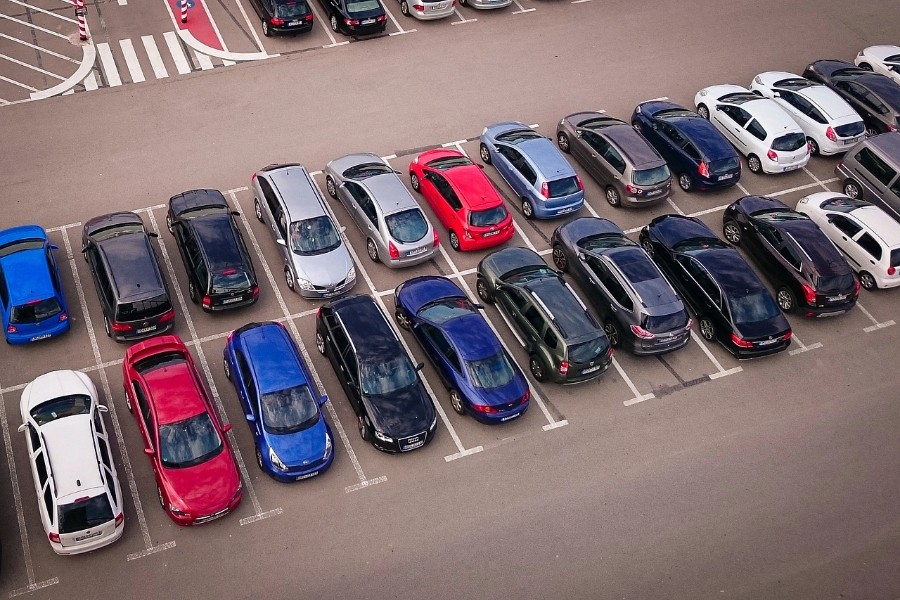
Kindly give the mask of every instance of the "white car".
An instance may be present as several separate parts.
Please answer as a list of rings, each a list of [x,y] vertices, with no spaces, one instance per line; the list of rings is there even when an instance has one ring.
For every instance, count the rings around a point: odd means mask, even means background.
[[[873,71],[891,78],[900,85],[900,47],[892,45],[877,45],[868,47],[859,52],[853,63],[861,68]]]
[[[833,192],[819,192],[800,199],[797,205],[797,211],[808,215],[840,250],[858,275],[862,286],[866,289],[900,287],[900,224],[875,205],[860,199],[852,199],[845,195]]]
[[[864,138],[865,126],[859,114],[842,98],[835,92],[824,85],[787,72],[765,72],[755,76],[749,89],[767,98],[772,98],[789,114],[805,133],[812,154],[832,155],[845,152],[854,144]]]
[[[455,8],[456,0],[400,0],[400,4],[401,12],[406,16],[412,16],[419,20],[432,20],[444,18],[454,14]]]
[[[123,499],[111,453],[108,436],[101,415],[109,410],[99,404],[96,388],[87,375],[78,371],[60,370],[41,375],[25,387],[20,402],[22,421],[19,431],[25,432],[41,520],[52,548],[56,553],[65,555],[83,553],[111,544],[120,538],[124,530]]]
[[[723,135],[743,154],[747,157],[748,167],[753,173],[780,173],[804,167],[809,162],[810,152],[804,132],[797,124],[774,100],[762,97],[740,86],[734,85],[718,85],[701,89],[694,98],[698,114],[710,120]]]

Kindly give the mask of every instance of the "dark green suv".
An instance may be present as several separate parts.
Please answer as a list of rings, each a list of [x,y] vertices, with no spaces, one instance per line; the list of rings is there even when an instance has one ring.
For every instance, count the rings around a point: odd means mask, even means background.
[[[561,275],[549,268],[539,255],[525,248],[506,248],[488,256],[480,262],[477,268],[477,293],[484,303],[496,304],[514,328],[513,332],[528,352],[530,370],[538,381],[550,380],[562,383],[574,383],[596,378],[608,369],[614,352],[597,320]]]

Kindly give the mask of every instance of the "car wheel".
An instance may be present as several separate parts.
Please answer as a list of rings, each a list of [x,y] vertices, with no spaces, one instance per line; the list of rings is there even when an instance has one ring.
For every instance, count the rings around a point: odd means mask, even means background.
[[[639,122],[637,121],[632,121],[632,126],[636,131],[641,132],[642,130],[642,128]]]
[[[160,487],[157,485],[158,502],[159,501],[161,508],[162,506],[164,510],[165,508],[165,504],[163,495]]]
[[[338,19],[336,15],[332,14],[330,18],[330,24],[332,31],[336,33],[340,33],[339,28],[339,23]]]
[[[254,212],[256,217],[259,222],[263,223],[263,216],[261,206],[257,198],[254,198]]]
[[[522,199],[522,204],[521,206],[524,217],[529,220],[534,218],[534,210],[533,206],[530,201],[526,199]]]
[[[262,31],[265,37],[271,37],[272,33],[270,29],[268,21],[265,19],[261,19],[261,23]]]
[[[411,186],[414,191],[421,193],[421,186],[420,181],[418,177],[414,172],[410,172],[409,177],[410,175],[410,180]]]
[[[108,317],[104,317],[104,327],[106,335],[110,338],[112,338],[112,332],[110,323]]]
[[[777,290],[776,297],[777,302],[782,311],[786,313],[789,313],[793,311],[796,305],[796,301],[793,293],[787,287],[782,287]]]
[[[476,282],[476,292],[480,299],[487,304],[494,304],[494,298],[493,294],[483,279],[479,277]]]
[[[756,174],[760,173],[762,169],[762,165],[760,159],[754,155],[750,155],[747,160],[748,160],[748,167],[750,171]]]
[[[862,199],[863,194],[861,189],[859,185],[853,180],[847,179],[844,184],[843,189],[845,195],[852,199]]]
[[[483,162],[487,164],[491,164],[491,158],[489,150],[486,145],[482,143],[479,150],[480,157]]]
[[[256,461],[258,466],[261,470],[264,470],[263,464],[262,455],[258,446],[255,450]]]
[[[873,275],[865,271],[859,272],[859,277],[860,283],[863,288],[867,290],[873,290],[877,288],[877,283]]]
[[[332,198],[337,199],[337,189],[334,181],[332,177],[328,176],[326,179],[326,191]]]
[[[126,391],[124,395],[125,403],[126,407],[129,412],[133,414],[133,408],[129,397],[127,392]]]
[[[408,4],[406,0],[401,0],[400,6],[402,14],[408,17],[410,16]]]
[[[693,189],[693,182],[690,176],[685,173],[681,173],[678,177],[678,182],[679,186],[683,191],[688,192]]]
[[[320,354],[324,356],[326,355],[326,351],[325,342],[324,338],[321,333],[317,331],[316,334],[316,347]]]
[[[610,346],[615,348],[619,346],[621,342],[621,337],[619,329],[615,322],[610,320],[604,323],[603,328],[609,340]]]
[[[880,133],[873,127],[869,126],[866,130],[866,134],[868,137],[872,137],[877,135]]]
[[[645,239],[640,243],[645,252],[652,258],[655,256],[655,250],[652,243],[649,239]]]
[[[874,71],[869,63],[862,62],[857,66],[861,69],[868,71]]]
[[[167,215],[166,219],[166,223],[168,231],[173,234],[174,233],[173,228],[173,223],[172,219],[170,215]]]
[[[703,338],[708,341],[715,341],[715,328],[713,322],[709,319],[705,317],[701,317],[699,320],[699,324],[700,332]]]
[[[614,207],[618,207],[621,205],[621,201],[620,196],[617,190],[614,187],[610,186],[606,188],[605,196],[609,205]]]
[[[728,220],[724,223],[723,232],[727,241],[736,246],[739,246],[741,242],[741,233],[739,225],[734,220]]]
[[[460,251],[460,242],[458,236],[452,229],[449,233],[449,242],[454,251]]]
[[[290,290],[294,290],[295,286],[294,279],[291,269],[285,266],[284,272],[286,284]]]
[[[812,155],[820,155],[820,149],[816,141],[813,138],[809,137],[807,139],[808,146]]]
[[[463,401],[457,390],[451,388],[450,393],[450,397],[451,405],[455,412],[460,415],[465,415],[465,409]]]
[[[399,326],[403,329],[409,331],[410,329],[410,322],[404,311],[398,307],[395,311],[395,318]]]
[[[529,367],[531,372],[535,379],[539,382],[543,382],[546,378],[543,366],[540,360],[536,355],[532,355],[529,360]]]
[[[367,442],[371,441],[372,436],[369,427],[368,420],[365,416],[361,415],[358,418],[358,429],[361,439]]]
[[[189,283],[189,295],[190,299],[194,304],[198,304],[198,295],[194,284],[191,280]]]
[[[553,262],[557,268],[561,271],[566,272],[568,271],[568,262],[567,257],[562,247],[558,244],[553,246],[552,253],[552,258]]]
[[[367,253],[370,259],[374,262],[380,262],[380,256],[379,258],[377,247],[372,239],[368,237],[367,242]]]
[[[697,108],[697,113],[705,119],[709,120],[710,116],[709,110],[705,104],[699,104]]]
[[[563,132],[559,132],[557,135],[557,142],[559,147],[563,152],[568,153],[570,152],[570,143],[567,134]]]
[[[223,358],[223,370],[226,377],[228,381],[232,381],[232,376],[229,363],[228,362],[227,358]]]

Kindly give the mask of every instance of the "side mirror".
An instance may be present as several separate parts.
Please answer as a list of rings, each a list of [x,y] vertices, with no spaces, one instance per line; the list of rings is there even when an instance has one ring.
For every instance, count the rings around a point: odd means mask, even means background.
[[[321,395],[319,399],[319,406],[323,406],[328,400],[329,399],[327,395]]]
[[[230,211],[230,214],[233,216],[240,216],[241,214],[240,212],[236,211]]]
[[[246,419],[248,423],[254,423],[256,420],[253,414],[249,413],[248,412],[245,416]]]
[[[104,405],[98,405],[97,408],[100,413],[108,413],[109,411],[108,407]]]
[[[59,248],[58,246],[54,244],[50,244],[49,247],[52,250],[59,250]]]
[[[394,169],[394,173],[398,175],[402,175],[402,173],[398,170]]]
[[[585,261],[586,259],[586,255],[582,252],[578,252],[577,257],[580,261]]]
[[[480,310],[485,310],[485,308],[483,304],[477,303],[472,305],[477,309]]]
[[[276,243],[286,247],[287,245],[284,239],[280,238],[278,238],[277,240],[276,238]]]
[[[90,246],[86,245],[82,247],[81,252],[82,253],[84,253],[88,251],[89,247]]]
[[[230,430],[231,432],[232,427],[231,423],[227,423],[229,424],[225,424],[222,428],[223,433],[228,433]]]
[[[722,111],[723,109],[724,108],[720,105],[716,105],[715,109],[718,111]]]
[[[476,163],[476,164],[480,169],[484,170],[485,168],[485,166],[481,163]]]
[[[579,129],[577,129],[576,132],[576,137],[581,138],[582,136],[583,130]]]
[[[153,448],[150,448],[148,447],[144,449],[144,453],[148,456],[154,456],[155,452]]]
[[[773,98],[780,98],[781,96],[782,95],[778,92],[773,92]]]
[[[424,363],[420,362],[417,365],[416,363],[415,370],[417,371],[421,371],[424,367]]]
[[[347,229],[347,227],[345,226],[341,226],[339,230],[340,233],[344,233]]]
[[[152,238],[158,238],[159,236],[159,234],[155,232],[147,232],[147,235]]]
[[[26,430],[27,426],[25,423],[23,423],[17,428],[18,432],[23,432]]]

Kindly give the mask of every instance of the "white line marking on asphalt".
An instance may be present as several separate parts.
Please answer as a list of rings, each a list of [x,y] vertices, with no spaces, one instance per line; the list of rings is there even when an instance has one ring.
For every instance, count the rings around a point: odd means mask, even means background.
[[[254,40],[255,44],[259,51],[268,53],[263,46],[261,40],[256,32],[254,25],[251,22],[240,0],[235,0],[237,6],[243,17]]]
[[[590,0],[572,0],[571,4],[576,4],[588,2],[592,1]]]
[[[511,13],[514,14],[520,14],[524,13],[533,12],[537,9],[533,8],[530,8],[526,9],[522,6],[518,0],[513,0],[514,4],[520,9]]]
[[[347,45],[350,43],[347,39],[343,41],[339,42],[334,42],[334,43],[322,46],[324,48],[331,48],[340,46]]]
[[[451,25],[455,25],[465,23],[474,22],[478,19],[467,19],[460,13],[458,9],[454,8],[454,14],[461,20],[451,22]]]
[[[389,36],[390,37],[416,32],[418,30],[416,29],[411,29],[409,30],[401,31],[390,33]]]
[[[268,511],[262,512],[246,517],[240,519],[239,523],[241,526],[252,523],[274,516],[280,515],[283,513],[283,509],[279,507]]]
[[[0,104],[5,105],[9,105],[10,103],[10,102],[4,99],[0,98]]]
[[[684,216],[685,214],[674,202],[671,198],[667,198],[667,201],[670,206],[680,215]]]
[[[8,35],[0,32],[0,37],[31,48],[37,51],[45,53],[60,59],[66,61],[76,64],[80,64],[80,61],[77,60],[70,57],[53,51],[42,47]]]
[[[870,312],[863,307],[861,303],[857,302],[857,306],[860,310],[874,325],[866,327],[862,330],[867,333],[895,325],[895,321],[891,320],[883,322],[878,322]]]
[[[176,33],[171,31],[167,31],[163,35],[174,63],[179,74],[186,74],[191,72],[191,68],[181,46]]]
[[[168,78],[168,73],[154,38],[152,35],[143,35],[141,39],[151,64],[156,79]]]
[[[148,548],[142,551],[131,553],[126,556],[126,560],[130,562],[165,550],[170,549],[176,546],[176,541],[171,541],[169,542]]]
[[[786,194],[819,186],[821,184],[825,184],[834,182],[839,180],[836,177],[831,178],[819,181],[818,179],[816,183],[806,184],[783,190],[770,194],[768,196],[777,196]]]
[[[825,183],[820,180],[804,165],[803,171],[809,176],[820,186],[826,191],[831,191],[825,184]]]
[[[698,337],[693,330],[690,333],[692,338],[699,346],[713,364],[717,371],[718,372],[707,376],[711,379],[715,379],[736,373],[741,372],[743,369],[739,366],[726,370],[710,351],[700,337]]]
[[[203,70],[210,70],[214,68],[214,66],[209,55],[202,53],[198,52],[194,49],[193,53],[199,66]]]
[[[222,62],[223,66],[232,66],[237,64],[235,61],[227,59],[222,59]]]
[[[353,492],[387,481],[387,476],[382,476],[369,480],[361,481],[360,483],[352,485],[345,487],[345,493],[349,493]]]
[[[127,5],[127,0],[117,0],[117,1],[120,6],[124,6]]]
[[[16,59],[0,53],[0,58],[19,65],[31,70],[35,71],[59,80],[64,82],[65,78],[53,73],[25,62],[20,61]]]
[[[396,154],[390,154],[388,155],[380,157],[386,162],[397,158]]]
[[[744,195],[750,195],[749,191],[739,182],[738,181],[735,185],[739,188]]]
[[[126,63],[132,83],[140,83],[146,81],[137,56],[134,50],[133,44],[130,38],[118,40]]]
[[[23,26],[27,29],[34,29],[65,40],[69,39],[68,37],[59,33],[19,19],[0,13],[0,17],[17,23]]]
[[[600,218],[600,216],[587,200],[587,198],[585,198],[584,203],[584,205],[591,214],[592,216],[596,218]]]
[[[8,78],[0,75],[0,80],[5,81],[12,84],[22,88],[27,89],[34,92],[38,91],[37,88],[32,87],[28,85]]]
[[[116,65],[108,43],[103,42],[96,45],[102,68],[110,87],[122,86],[122,82],[119,75],[117,66]]]
[[[800,347],[796,349],[789,351],[789,355],[795,355],[815,349],[823,347],[823,344],[819,342],[814,343],[807,346],[800,340],[798,336],[794,332],[792,339],[797,342]]]
[[[633,394],[632,398],[623,402],[623,406],[628,406],[651,399],[656,398],[653,393],[644,394],[642,395],[630,379],[615,357],[612,360],[613,365],[624,380]]]
[[[26,7],[31,10],[35,11],[51,16],[70,23],[77,24],[76,20],[57,13],[40,8],[32,4],[27,3],[19,0],[7,0],[10,2]]]
[[[210,23],[217,37],[221,44],[222,50],[227,52],[228,49],[225,43],[215,22],[212,14],[209,10],[207,5],[206,0],[200,0],[206,13]]]
[[[329,21],[322,18],[316,9],[316,3],[308,3],[314,15],[314,23],[317,23],[321,24],[323,29],[330,40],[332,44],[321,46],[324,48],[328,48],[350,43],[348,41],[344,41],[338,44],[330,28]]]
[[[385,11],[388,16],[397,28],[399,31],[389,35],[397,35],[406,33],[406,32],[390,11],[383,5]]]
[[[59,583],[59,579],[55,577],[48,580],[28,585],[28,586],[14,590],[15,591],[10,592],[9,597],[15,597],[54,585]]]
[[[88,75],[83,81],[84,86],[86,91],[92,91],[98,89],[98,83],[94,71],[91,71]]]

